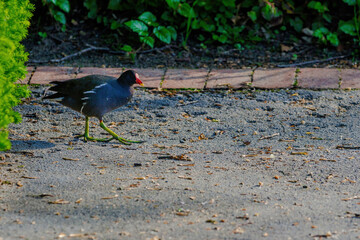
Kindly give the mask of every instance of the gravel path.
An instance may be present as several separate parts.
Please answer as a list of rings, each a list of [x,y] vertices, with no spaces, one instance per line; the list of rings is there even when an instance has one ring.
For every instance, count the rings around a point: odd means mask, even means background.
[[[295,90],[230,92],[226,91],[198,92],[153,92],[146,90],[137,90],[131,103],[106,115],[105,123],[123,137],[136,140],[143,139],[145,143],[126,146],[113,142],[106,143],[84,142],[74,136],[84,132],[84,119],[81,115],[55,102],[38,100],[45,87],[33,87],[34,99],[16,108],[23,116],[23,123],[10,126],[10,136],[13,146],[12,150],[1,155],[0,164],[0,239],[160,239],[360,239],[360,161],[359,157],[360,143],[360,91],[319,91]],[[95,118],[90,128],[91,135],[106,137]]]

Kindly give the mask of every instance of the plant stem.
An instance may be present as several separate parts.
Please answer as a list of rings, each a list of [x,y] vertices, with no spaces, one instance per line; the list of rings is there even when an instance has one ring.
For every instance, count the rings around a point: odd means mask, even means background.
[[[188,18],[187,23],[186,35],[185,39],[182,44],[183,44],[184,48],[186,46],[187,42],[189,36],[191,31],[190,27],[192,22],[191,19],[192,21],[192,14],[190,14]],[[196,0],[193,4],[191,8],[191,10],[194,14],[194,8],[196,5],[198,1],[199,0]]]

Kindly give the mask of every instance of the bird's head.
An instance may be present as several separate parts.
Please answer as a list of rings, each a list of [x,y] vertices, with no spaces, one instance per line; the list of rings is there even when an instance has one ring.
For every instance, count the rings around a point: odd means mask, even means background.
[[[131,86],[134,84],[138,84],[142,86],[145,86],[139,78],[139,74],[132,70],[128,70],[121,74],[117,81],[120,83],[125,84]]]

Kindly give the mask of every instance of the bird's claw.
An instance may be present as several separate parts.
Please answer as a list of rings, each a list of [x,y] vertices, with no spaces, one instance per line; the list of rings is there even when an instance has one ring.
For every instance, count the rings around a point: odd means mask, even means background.
[[[137,141],[125,139],[118,136],[114,136],[110,138],[100,138],[102,139],[91,137],[92,136],[87,136],[84,134],[81,135],[77,135],[74,137],[79,138],[83,138],[85,142],[89,141],[98,142],[109,142],[113,140],[117,140],[123,144],[126,145],[131,145],[131,143],[142,143],[146,141]]]
[[[82,138],[82,136],[85,142],[89,141],[98,142],[108,142],[112,140],[113,138],[114,137],[108,138],[96,138],[88,136],[87,136],[85,134],[74,136],[77,138]]]

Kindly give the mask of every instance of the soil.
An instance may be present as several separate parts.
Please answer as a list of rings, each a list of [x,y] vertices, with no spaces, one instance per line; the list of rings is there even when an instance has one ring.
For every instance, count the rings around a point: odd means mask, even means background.
[[[302,65],[299,67],[322,67],[351,68],[358,67],[358,63],[352,56],[351,52],[353,49],[349,47],[346,49],[325,48],[314,44],[309,44],[302,41],[298,43],[293,43],[288,41],[286,36],[279,37],[281,38],[259,43],[251,43],[243,50],[234,49],[234,46],[208,46],[207,49],[202,49],[198,43],[190,42],[187,49],[182,48],[180,43],[163,48],[163,46],[157,46],[154,50],[144,49],[138,49],[135,59],[123,53],[117,54],[98,51],[91,51],[62,62],[58,65],[66,66],[93,67],[126,67],[149,68],[169,67],[170,68],[231,68],[258,67],[273,68],[283,64],[301,63],[307,61],[328,59],[332,57],[341,56],[348,56],[345,58],[313,64]],[[49,35],[43,39],[38,35],[38,30],[34,27],[29,29],[29,37],[22,42],[29,53],[29,60],[28,65],[39,65],[44,64],[49,65],[49,60],[54,59],[58,59],[78,52],[88,47],[87,44],[98,47],[106,47],[116,51],[116,46],[122,45],[121,39],[113,33],[110,33],[95,26],[83,24],[87,26],[73,26],[68,28],[65,33],[52,26],[46,27],[44,31]],[[38,61],[43,61],[43,63],[35,63]]]

